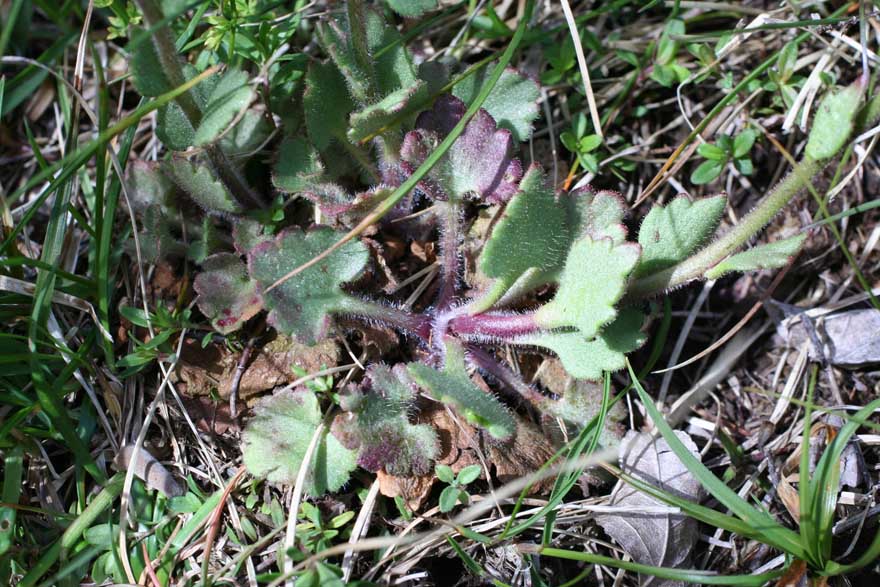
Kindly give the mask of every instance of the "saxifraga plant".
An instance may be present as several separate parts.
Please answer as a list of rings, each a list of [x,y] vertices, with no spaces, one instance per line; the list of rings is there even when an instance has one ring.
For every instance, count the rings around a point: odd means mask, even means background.
[[[392,327],[412,343],[411,362],[370,364],[361,382],[341,390],[333,432],[322,437],[308,464],[307,489],[313,495],[341,488],[357,466],[400,476],[431,474],[439,444],[433,427],[412,420],[420,392],[447,405],[498,443],[508,442],[518,429],[511,407],[477,385],[471,375],[476,368],[500,391],[515,392],[541,412],[584,426],[584,397],[547,398],[496,357],[492,350],[504,344],[557,356],[573,379],[596,380],[625,366],[625,356],[645,343],[643,300],[691,281],[786,265],[802,246],[805,234],[738,252],[845,146],[860,112],[865,83],[830,91],[818,109],[803,157],[788,176],[730,231],[714,236],[727,201],[722,195],[693,201],[682,195],[647,212],[635,241],[628,240],[624,203],[618,194],[587,189],[557,194],[538,165],[524,168],[514,154],[518,144],[529,137],[540,91],[535,82],[500,63],[453,74],[450,64],[428,61],[416,67],[397,30],[387,24],[382,12],[351,0],[345,13],[318,25],[318,40],[328,59],[272,64],[267,73],[284,77],[257,106],[245,72],[231,70],[198,86],[159,112],[157,133],[172,152],[201,146],[201,154],[187,158],[175,153],[156,166],[135,165],[130,183],[143,220],[142,247],[154,257],[183,252],[202,267],[194,283],[199,308],[219,333],[233,333],[264,310],[269,326],[308,345],[339,333],[338,319]],[[321,399],[310,389],[296,389],[263,399],[243,435],[244,460],[251,472],[275,482],[293,483],[325,414]],[[362,240],[343,236],[372,213],[382,230],[413,239],[437,235],[438,280],[430,305],[417,311],[385,299],[369,288],[370,250]],[[133,64],[136,83],[145,96],[162,93],[196,72],[181,62],[154,6],[143,14],[154,35],[136,48]],[[270,140],[270,127],[279,119],[282,125],[272,183],[284,194],[270,204],[244,182],[243,162]],[[491,215],[473,264],[465,249],[477,208]],[[265,108],[292,101],[301,105],[301,115],[266,115]],[[204,213],[194,227],[187,201],[195,202]],[[373,185],[353,195],[341,181]],[[416,174],[421,178],[401,199],[400,187]],[[457,139],[438,159],[437,150],[451,134]],[[485,100],[464,126],[459,124],[478,100]]]

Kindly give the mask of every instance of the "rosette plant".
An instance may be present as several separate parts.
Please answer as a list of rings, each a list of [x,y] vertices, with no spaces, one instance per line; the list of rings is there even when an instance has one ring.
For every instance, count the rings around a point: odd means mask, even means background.
[[[461,71],[437,61],[415,63],[397,30],[378,11],[351,0],[346,11],[317,25],[322,56],[269,68],[268,72],[296,81],[279,85],[256,104],[257,93],[241,70],[209,77],[159,111],[158,134],[171,152],[200,146],[195,157],[174,152],[157,166],[135,166],[132,181],[151,254],[187,253],[201,268],[194,283],[199,309],[219,333],[234,333],[263,311],[269,327],[308,345],[342,333],[339,322],[389,326],[401,335],[402,347],[392,355],[409,359],[371,363],[362,379],[339,392],[337,426],[313,442],[331,401],[303,388],[271,395],[260,402],[243,435],[244,460],[251,472],[275,482],[293,483],[307,454],[312,454],[305,486],[312,495],[340,489],[356,466],[401,476],[430,474],[439,446],[435,429],[412,418],[421,394],[448,405],[494,443],[508,442],[518,431],[510,398],[517,395],[540,411],[584,426],[581,396],[550,397],[526,382],[494,352],[507,345],[558,357],[570,377],[594,381],[625,366],[625,356],[645,343],[645,299],[692,280],[783,266],[800,249],[804,235],[737,252],[846,144],[862,100],[862,84],[831,92],[819,109],[806,151],[793,172],[735,227],[715,236],[727,200],[720,195],[694,201],[683,195],[649,210],[633,240],[624,223],[627,208],[619,194],[586,188],[558,194],[539,165],[525,166],[516,154],[539,113],[537,83],[507,66],[524,26],[499,62]],[[376,260],[360,235],[369,224],[400,238],[436,241],[437,274],[429,303],[414,309],[369,287]],[[194,78],[197,73],[181,63],[161,26],[135,55],[134,77],[142,94],[156,95]],[[282,195],[270,202],[242,179],[249,155],[275,144],[273,184]],[[194,214],[190,201],[203,211],[184,248],[180,221]],[[162,14],[145,9],[145,24],[157,28]],[[491,393],[474,381],[473,371],[480,372],[498,393]],[[489,222],[473,222],[479,210]],[[291,116],[289,102],[301,107]]]

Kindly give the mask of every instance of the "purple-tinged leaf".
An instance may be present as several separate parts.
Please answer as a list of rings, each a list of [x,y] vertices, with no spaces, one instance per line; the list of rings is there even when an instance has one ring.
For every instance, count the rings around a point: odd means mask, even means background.
[[[326,223],[348,227],[356,225],[391,193],[392,189],[382,185],[375,186],[369,191],[360,193],[353,197],[336,184],[328,183],[321,183],[299,194],[319,207]]]
[[[193,286],[198,296],[197,305],[204,315],[209,318],[213,327],[219,332],[224,334],[237,330],[249,319],[262,310],[262,300],[257,290],[256,283],[249,278],[244,264],[236,254],[220,253],[207,258],[203,264],[203,271],[195,278]]]
[[[432,470],[433,462],[438,450],[438,438],[432,427],[425,424],[410,424],[408,416],[416,399],[414,389],[389,368],[383,365],[374,365],[369,368],[367,375],[360,386],[350,385],[346,394],[341,396],[340,403],[344,409],[355,414],[355,419],[352,428],[359,445],[358,464],[368,470],[376,472],[382,469],[394,476],[410,476],[425,475]]]
[[[510,131],[497,128],[494,119],[482,108],[470,121],[458,139],[434,167],[422,187],[426,193],[434,199],[458,201],[468,198],[489,202],[506,202],[517,190],[517,185],[522,176],[522,167],[519,161],[511,156],[513,141]],[[417,121],[417,128],[406,135],[401,152],[402,160],[414,170],[423,162],[462,117],[465,111],[465,104],[453,96],[442,96],[437,101],[433,109],[421,114]]]
[[[266,232],[266,227],[259,222],[250,218],[240,218],[234,223],[232,234],[235,251],[240,255],[246,255],[252,250],[262,243],[273,239],[273,237]]]

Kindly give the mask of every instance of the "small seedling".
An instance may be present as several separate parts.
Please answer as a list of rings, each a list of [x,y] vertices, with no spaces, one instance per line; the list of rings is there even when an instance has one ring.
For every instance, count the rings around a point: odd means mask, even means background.
[[[704,143],[698,147],[697,151],[705,160],[694,171],[691,176],[691,182],[698,185],[709,183],[717,179],[722,173],[727,164],[732,162],[737,171],[747,176],[753,173],[754,167],[750,157],[750,152],[757,137],[757,132],[751,129],[746,129],[734,137],[727,135],[720,135],[716,144]]]
[[[459,471],[457,477],[449,465],[437,465],[435,468],[435,475],[441,482],[449,484],[442,491],[439,500],[439,508],[442,513],[446,513],[450,511],[459,503],[466,505],[469,503],[469,495],[465,487],[479,478],[482,472],[481,466],[476,464],[465,467]]]
[[[592,173],[598,173],[598,161],[594,152],[602,145],[602,138],[596,134],[586,134],[588,123],[586,116],[581,112],[575,117],[571,130],[563,132],[560,136],[560,140],[565,147],[571,152],[576,155],[581,166]]]
[[[346,539],[350,532],[350,528],[346,528],[355,516],[355,511],[347,511],[335,516],[328,521],[324,521],[320,509],[311,503],[303,502],[301,506],[301,516],[308,520],[297,525],[296,530],[297,539],[309,553],[321,552],[332,546],[335,538]]]

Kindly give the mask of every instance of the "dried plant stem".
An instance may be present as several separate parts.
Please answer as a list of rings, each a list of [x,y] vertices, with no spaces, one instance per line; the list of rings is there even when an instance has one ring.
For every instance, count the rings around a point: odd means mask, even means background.
[[[153,0],[135,0],[136,5],[143,15],[145,25],[149,28],[153,44],[165,75],[172,86],[178,87],[187,82],[170,29],[164,24],[164,17],[157,3]],[[217,145],[208,145],[205,150],[216,175],[243,206],[265,208],[265,204],[258,194],[247,185],[243,177],[226,155]],[[202,118],[202,111],[189,91],[177,96],[176,101],[194,129],[198,128]]]
[[[684,284],[701,277],[711,268],[745,244],[765,226],[786,205],[796,196],[799,191],[809,185],[813,177],[821,171],[827,161],[819,161],[806,155],[794,168],[789,175],[781,181],[759,205],[750,212],[733,228],[699,252],[674,266],[638,279],[631,284],[628,291],[628,299],[635,299],[647,297]]]

